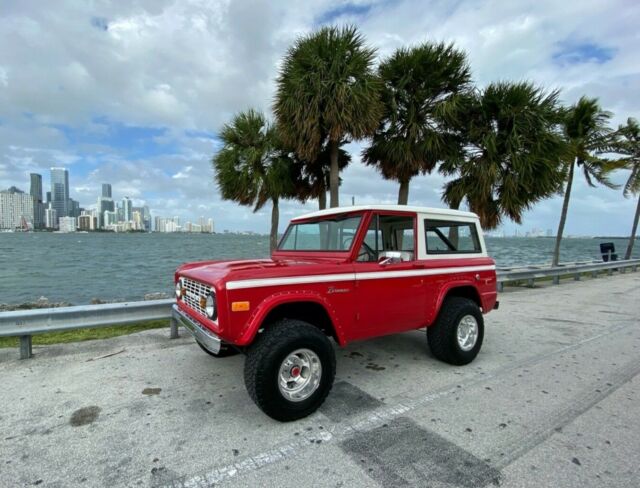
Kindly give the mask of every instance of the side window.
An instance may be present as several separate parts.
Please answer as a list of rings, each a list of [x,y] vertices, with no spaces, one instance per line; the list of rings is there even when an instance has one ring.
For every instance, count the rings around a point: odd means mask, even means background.
[[[481,252],[481,248],[475,223],[432,220],[426,219],[425,224],[426,242],[427,254],[448,254],[471,253],[477,253]]]
[[[366,235],[357,257],[357,262],[376,262],[385,257],[385,253],[393,251],[401,253],[401,261],[410,261],[414,260],[415,252],[414,217],[409,216],[389,215],[374,215],[369,227]]]

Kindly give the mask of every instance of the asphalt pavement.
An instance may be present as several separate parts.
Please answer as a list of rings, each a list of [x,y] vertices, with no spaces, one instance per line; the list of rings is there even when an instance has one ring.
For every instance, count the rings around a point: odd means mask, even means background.
[[[438,362],[430,354],[424,329],[336,348],[338,372],[333,390],[320,412],[298,422],[281,424],[265,416],[249,399],[242,380],[243,356],[215,359],[203,353],[184,330],[178,340],[168,340],[168,330],[156,330],[108,340],[34,348],[34,359],[19,361],[15,349],[0,349],[0,487],[147,486],[157,487],[254,486],[372,487],[377,486],[479,487],[639,487],[640,474],[640,272],[537,288],[510,290],[500,295],[501,308],[486,316],[485,341],[479,357],[469,366],[456,367]]]

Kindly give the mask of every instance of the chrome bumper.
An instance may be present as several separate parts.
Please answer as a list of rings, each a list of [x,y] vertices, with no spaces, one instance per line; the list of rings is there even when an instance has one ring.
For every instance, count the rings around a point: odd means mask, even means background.
[[[177,304],[172,305],[172,315],[179,325],[180,325],[187,329],[194,337],[197,341],[210,351],[215,354],[219,353],[221,348],[221,339],[196,321],[180,310]]]

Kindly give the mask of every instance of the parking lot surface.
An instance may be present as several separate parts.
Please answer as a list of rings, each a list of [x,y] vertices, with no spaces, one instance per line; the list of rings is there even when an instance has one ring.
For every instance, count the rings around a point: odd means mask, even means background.
[[[153,486],[199,487],[210,486],[279,486],[350,487],[390,486],[469,487],[489,486],[638,487],[640,470],[640,272],[542,288],[508,291],[500,295],[501,309],[486,316],[485,342],[478,358],[468,366],[456,367],[438,362],[430,355],[424,329],[338,348],[336,385],[319,412],[301,421],[283,424],[266,417],[249,399],[242,380],[243,356],[215,359],[202,352],[185,331],[178,340],[168,340],[168,331],[156,330],[108,340],[34,348],[35,359],[19,361],[15,349],[0,350],[0,486]]]

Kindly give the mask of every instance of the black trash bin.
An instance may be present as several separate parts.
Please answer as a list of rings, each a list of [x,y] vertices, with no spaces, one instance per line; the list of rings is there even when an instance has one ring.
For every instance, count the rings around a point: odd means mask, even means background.
[[[603,262],[613,261],[617,261],[617,255],[615,252],[615,246],[613,242],[600,243],[600,249],[602,256]]]

